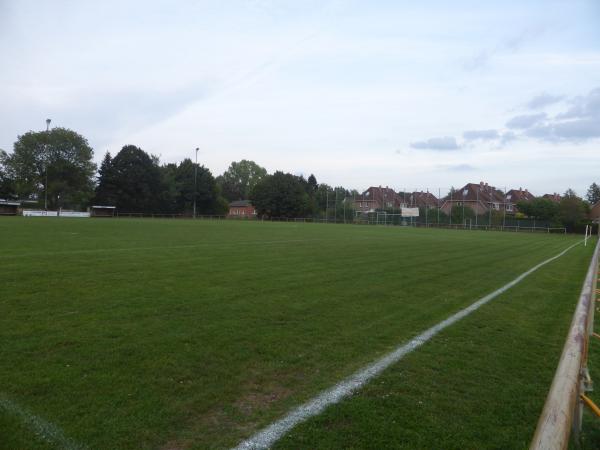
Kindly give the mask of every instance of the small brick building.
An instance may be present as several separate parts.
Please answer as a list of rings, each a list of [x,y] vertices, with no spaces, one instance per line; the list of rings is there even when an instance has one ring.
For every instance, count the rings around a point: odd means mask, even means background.
[[[255,209],[249,200],[240,200],[238,201],[234,201],[229,204],[229,216],[231,217],[248,218],[252,218],[256,216],[256,211]]]

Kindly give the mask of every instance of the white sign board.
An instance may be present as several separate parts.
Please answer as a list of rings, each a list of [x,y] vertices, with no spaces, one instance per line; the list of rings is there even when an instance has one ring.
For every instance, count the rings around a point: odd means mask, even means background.
[[[23,210],[23,216],[32,217],[57,217],[59,212],[55,211],[33,210]]]
[[[402,217],[419,217],[419,208],[401,208],[401,213]]]
[[[65,211],[61,211],[60,213],[60,217],[64,217],[83,218],[87,218],[91,217],[89,212],[85,212]]]

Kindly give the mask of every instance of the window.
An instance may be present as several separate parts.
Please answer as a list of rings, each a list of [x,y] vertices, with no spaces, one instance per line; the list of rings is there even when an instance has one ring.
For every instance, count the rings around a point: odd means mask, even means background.
[[[500,209],[499,204],[499,203],[494,202],[493,205],[493,209],[498,210]]]
[[[465,189],[463,192],[463,196],[467,196],[468,194],[468,189]]]
[[[506,198],[509,200],[512,198],[512,194],[508,194]]]
[[[506,206],[506,210],[509,211],[513,211],[513,205],[511,204],[507,204]]]

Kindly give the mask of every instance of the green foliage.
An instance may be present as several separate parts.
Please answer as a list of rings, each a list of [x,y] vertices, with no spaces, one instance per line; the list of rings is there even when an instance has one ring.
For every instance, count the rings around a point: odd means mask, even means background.
[[[8,157],[8,155],[5,151],[0,149],[0,198],[9,199],[17,197],[15,193],[14,178],[9,173],[5,163]]]
[[[529,201],[521,201],[517,203],[517,207],[520,212],[526,216],[540,220],[552,222],[558,220],[559,205],[551,200],[546,198],[539,197]]]
[[[308,177],[307,182],[307,183],[309,187],[309,191],[313,193],[315,193],[317,190],[319,185],[318,184],[315,176],[313,175],[315,174],[312,174]]]
[[[175,173],[176,193],[175,205],[176,211],[189,213],[193,211],[194,191],[196,194],[196,206],[197,214],[223,214],[223,202],[219,200],[220,194],[217,184],[209,169],[203,166],[197,166],[189,159],[185,159],[178,165]],[[197,169],[197,179],[195,183],[196,171]]]
[[[462,205],[460,206],[456,206],[452,208],[451,216],[452,218],[452,223],[457,224],[461,224],[468,223],[469,220],[474,220],[475,216],[473,209],[465,205],[463,209]]]
[[[12,190],[14,195],[20,198],[37,199],[39,204],[43,206],[43,200],[47,192],[48,206],[52,210],[59,207],[80,208],[86,207],[93,193],[93,176],[97,167],[92,161],[93,151],[85,138],[72,130],[56,127],[47,132],[28,132],[18,137],[11,154],[1,153],[0,159],[3,169],[2,180],[3,190]]]
[[[559,205],[558,217],[562,224],[566,227],[568,231],[573,231],[578,224],[585,220],[589,211],[589,205],[579,198],[570,188],[564,195]]]
[[[268,175],[258,182],[251,194],[251,200],[259,215],[264,215],[268,217],[305,217],[312,214],[312,202],[306,188],[306,181],[301,177],[295,176],[291,174],[278,171],[272,175]]]
[[[598,185],[594,182],[588,189],[586,196],[587,199],[590,204],[593,205],[600,201],[600,186]]]
[[[196,193],[197,214],[224,214],[226,210],[226,202],[221,198],[215,179],[206,167],[194,164],[188,157],[177,165],[172,163],[160,166],[158,159],[133,146],[125,146],[112,160],[107,153],[100,168],[95,201],[102,204],[115,205],[120,212],[136,212],[182,214],[191,214],[193,210],[194,193]]]
[[[220,176],[216,178],[219,185],[223,196],[229,201],[240,200],[245,200],[249,199],[252,190],[257,183],[267,175],[266,169],[260,166],[253,161],[245,160],[245,159],[238,162],[232,162],[228,169]]]
[[[151,156],[136,146],[126,144],[112,160],[108,154],[103,160],[95,201],[96,203],[114,205],[120,212],[156,212],[160,209],[161,179],[161,174],[158,166]]]

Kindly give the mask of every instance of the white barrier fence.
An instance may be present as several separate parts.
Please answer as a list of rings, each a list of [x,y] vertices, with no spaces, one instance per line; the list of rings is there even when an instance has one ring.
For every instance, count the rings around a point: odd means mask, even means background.
[[[23,210],[22,214],[26,217],[59,217],[82,218],[89,218],[91,213],[87,212],[67,211],[57,211],[35,210]]]

